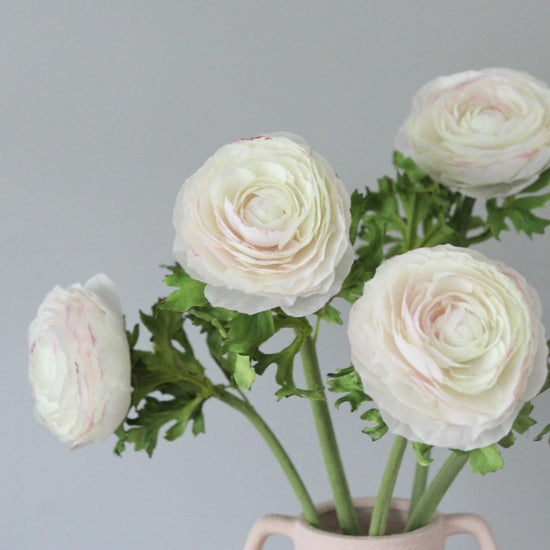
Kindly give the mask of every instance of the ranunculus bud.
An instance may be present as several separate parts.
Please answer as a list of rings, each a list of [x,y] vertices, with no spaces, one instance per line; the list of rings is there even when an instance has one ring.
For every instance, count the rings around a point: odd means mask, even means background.
[[[349,322],[349,336],[353,363],[362,380],[365,390],[379,406],[383,418],[391,431],[415,441],[437,446],[468,450],[493,444],[507,434],[524,403],[537,395],[545,380],[547,372],[547,353],[538,295],[519,273],[474,251],[444,245],[432,248],[416,249],[388,260],[379,267],[373,279],[366,283],[363,296],[352,306]]]
[[[350,199],[342,183],[326,160],[308,147],[300,137],[287,134],[274,134],[233,142],[221,148],[193,175],[186,181],[178,195],[173,216],[175,230],[174,255],[190,276],[207,284],[205,295],[213,305],[249,314],[280,307],[291,316],[303,316],[318,310],[338,292],[351,267],[354,252],[349,241],[350,215]]]
[[[435,180],[468,196],[485,199],[516,193],[536,180],[542,171],[550,167],[550,88],[544,83],[522,72],[498,68],[479,71],[468,71],[438,78],[427,83],[414,97],[410,114],[397,134],[395,148],[413,159],[416,164]]]
[[[63,441],[71,444],[73,448],[104,440],[117,428],[125,417],[130,406],[131,392],[131,367],[129,349],[117,290],[111,280],[100,274],[90,279],[85,285],[75,284],[65,289],[56,286],[46,297],[29,328],[28,336],[30,360],[29,365],[29,377],[35,404],[35,414],[38,420]]]

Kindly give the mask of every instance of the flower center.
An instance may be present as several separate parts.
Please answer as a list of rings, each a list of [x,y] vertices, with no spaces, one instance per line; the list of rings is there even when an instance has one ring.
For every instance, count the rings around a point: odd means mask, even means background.
[[[475,111],[472,115],[469,124],[472,131],[483,133],[492,133],[498,130],[506,120],[506,118],[500,110],[495,108],[484,108]]]
[[[270,227],[284,216],[286,212],[273,198],[253,195],[247,203],[244,209],[244,213],[243,217],[245,222],[252,226],[261,227],[268,226]]]

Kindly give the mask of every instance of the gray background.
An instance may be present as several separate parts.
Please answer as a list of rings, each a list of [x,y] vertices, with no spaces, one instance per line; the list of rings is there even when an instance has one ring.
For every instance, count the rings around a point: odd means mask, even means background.
[[[160,1],[0,1],[0,208],[1,268],[0,501],[0,547],[11,549],[239,549],[256,517],[268,512],[298,513],[294,496],[263,443],[243,419],[213,402],[206,407],[207,434],[195,440],[191,435],[172,443],[161,441],[153,460],[131,450],[120,460],[111,453],[115,439],[71,453],[34,420],[27,381],[26,330],[44,296],[55,284],[66,286],[103,270],[117,283],[129,324],[161,294],[164,271],[157,266],[172,262],[171,212],[178,188],[218,147],[234,139],[285,129],[302,135],[334,165],[349,189],[370,185],[389,170],[394,134],[407,112],[413,94],[427,79],[465,69],[504,66],[523,70],[550,82],[549,43],[550,8],[548,2],[312,1]],[[550,449],[546,443],[533,444],[529,435],[505,455],[507,470],[482,478],[465,471],[440,508],[445,511],[475,511],[485,516],[493,526],[503,550],[546,548],[550,487]],[[268,374],[257,385],[253,398],[293,454],[317,502],[331,498],[310,421],[308,404],[295,399],[275,405],[273,385]],[[371,445],[355,417],[343,409],[335,420],[354,495],[374,495],[392,438]],[[548,326],[550,307],[548,241],[508,236],[482,250],[521,270],[541,294]],[[349,364],[344,329],[323,332],[323,368],[327,371]],[[408,496],[412,461],[409,456],[396,492]],[[448,548],[477,548],[470,537],[458,537]],[[539,416],[550,421],[550,398],[539,401]],[[286,540],[273,539],[265,548],[292,548]]]

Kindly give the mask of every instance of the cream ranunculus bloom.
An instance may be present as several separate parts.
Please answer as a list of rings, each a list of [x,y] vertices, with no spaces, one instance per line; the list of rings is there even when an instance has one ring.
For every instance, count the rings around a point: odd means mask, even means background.
[[[550,166],[550,88],[544,83],[522,72],[497,68],[478,71],[468,71],[438,78],[425,84],[414,97],[410,114],[397,134],[395,148],[413,159],[417,165],[438,182],[471,197],[485,199],[516,193],[536,180],[542,171]]]
[[[234,142],[222,147],[193,175],[187,179],[178,195],[173,216],[175,231],[174,254],[186,271],[196,279],[207,283],[206,296],[213,305],[251,314],[277,307],[294,316],[307,315],[319,309],[338,292],[351,267],[353,255],[348,233],[350,225],[349,197],[341,181],[327,161],[309,148],[301,138],[288,134],[272,134]]]
[[[493,444],[507,434],[523,404],[537,394],[545,381],[547,352],[538,295],[519,273],[474,251],[445,245],[433,248],[417,249],[391,259],[381,265],[372,280],[366,283],[363,296],[352,306],[348,332],[354,365],[362,380],[365,390],[379,406],[383,418],[392,432],[413,440],[437,446],[468,450]]]
[[[131,392],[131,367],[129,350],[117,291],[111,280],[100,274],[90,279],[85,285],[75,284],[65,289],[56,286],[46,297],[29,328],[28,334],[29,354],[29,375],[37,419],[64,442],[68,442],[75,448],[106,439],[120,424],[125,417],[130,406]]]

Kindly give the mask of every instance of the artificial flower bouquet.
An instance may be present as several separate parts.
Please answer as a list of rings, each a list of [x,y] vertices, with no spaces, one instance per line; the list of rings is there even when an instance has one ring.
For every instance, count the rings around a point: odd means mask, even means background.
[[[116,433],[118,455],[130,444],[152,455],[160,435],[171,442],[189,431],[196,435],[205,431],[205,403],[215,398],[246,417],[269,445],[297,496],[307,523],[320,527],[317,510],[288,452],[251,402],[256,376],[274,376],[277,400],[301,398],[310,400],[341,531],[358,535],[358,524],[331,419],[326,391],[338,393],[337,406],[345,404],[365,421],[365,433],[376,441],[389,432],[396,435],[370,524],[370,536],[383,535],[397,474],[406,449],[411,446],[417,464],[406,531],[426,525],[457,474],[469,462],[472,470],[483,474],[503,468],[501,451],[534,424],[532,399],[548,388],[548,355],[538,294],[517,271],[470,248],[512,228],[529,236],[543,234],[550,221],[535,214],[550,198],[544,191],[550,181],[550,88],[526,74],[503,69],[464,72],[429,82],[415,95],[410,113],[398,133],[394,157],[395,177],[381,177],[377,190],[356,191],[350,196],[331,165],[296,135],[279,133],[235,141],[219,149],[182,187],[173,212],[175,264],[169,267],[165,282],[173,290],[140,315],[142,325],[150,334],[151,348],[137,349],[140,326],[126,332],[116,288],[104,274],[64,289],[57,287],[47,296],[29,330],[30,378],[37,418],[64,441],[78,448]],[[317,339],[320,323],[344,324],[337,309],[339,299],[353,304],[347,323],[352,366],[344,356],[340,370],[323,374],[318,363]],[[194,353],[189,328],[205,339],[212,361],[204,365]],[[283,329],[293,335],[281,351],[266,351],[266,342]],[[432,476],[432,447],[449,448],[449,457]],[[295,385],[294,369],[303,368],[305,387]],[[208,372],[220,368],[224,383],[214,382]],[[544,439],[550,428],[539,427],[537,439]]]

